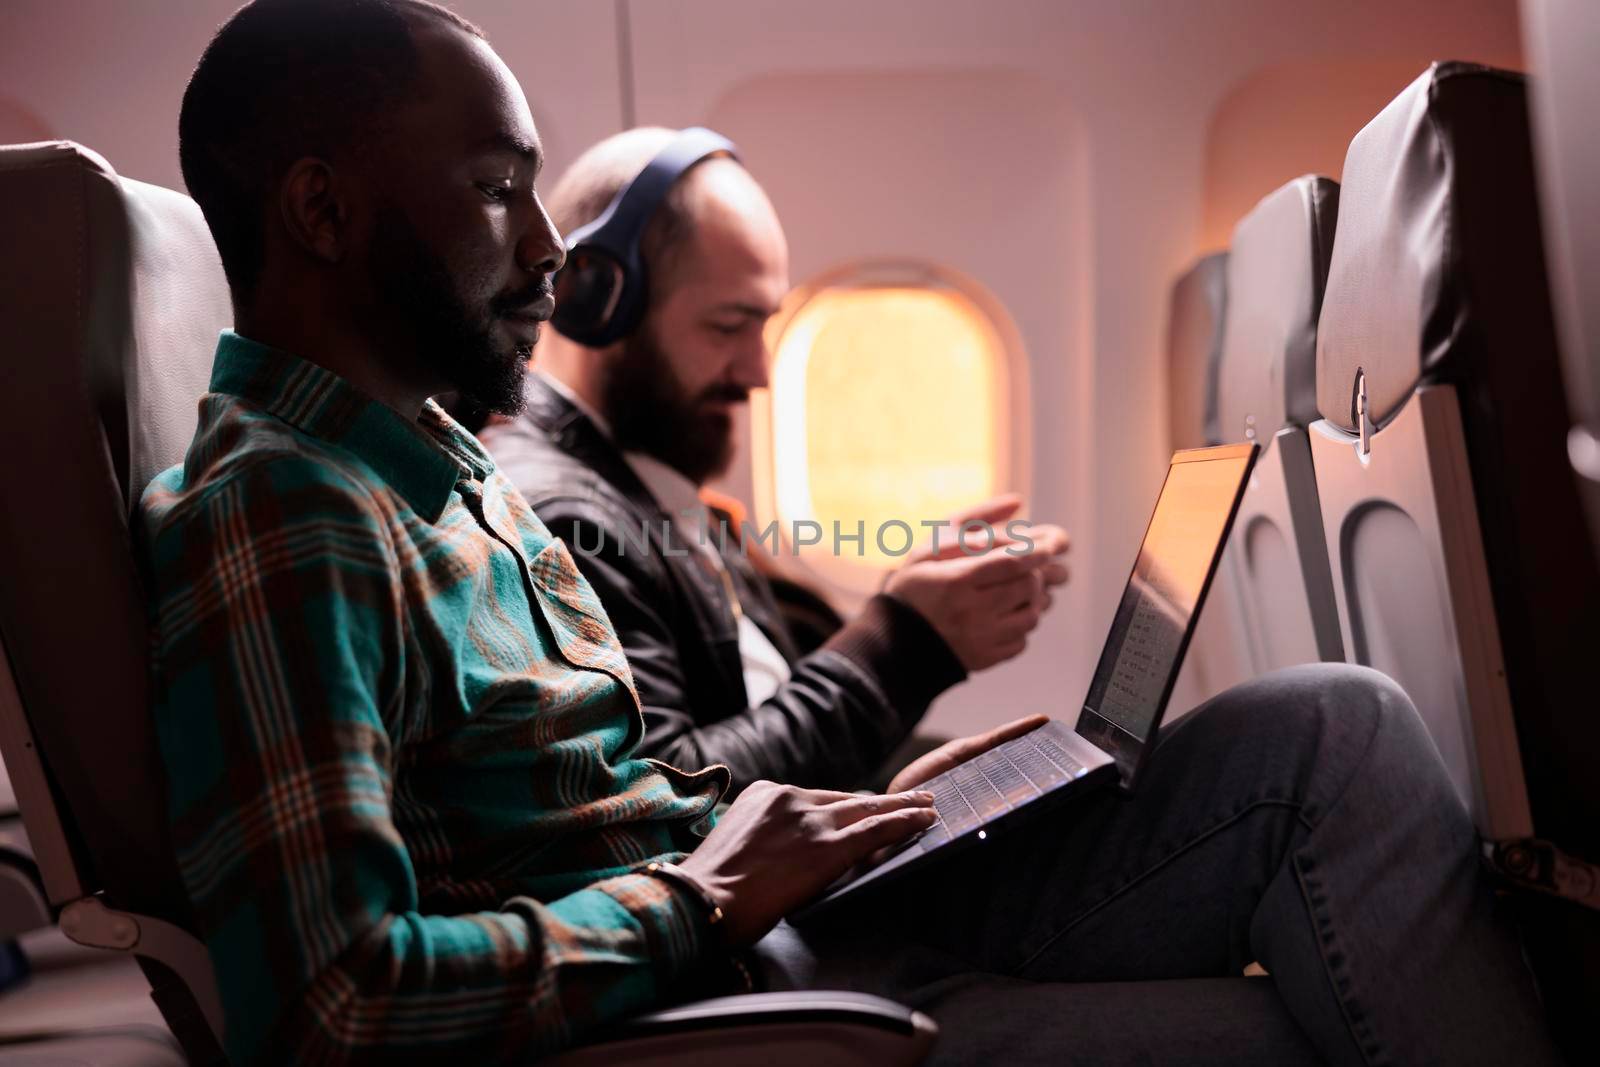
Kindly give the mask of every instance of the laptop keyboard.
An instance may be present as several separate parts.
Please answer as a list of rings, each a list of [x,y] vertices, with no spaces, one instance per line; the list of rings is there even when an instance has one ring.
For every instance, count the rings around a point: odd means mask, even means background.
[[[930,846],[945,838],[959,836],[1026,801],[1082,776],[1086,769],[1052,736],[1054,731],[1066,729],[1054,721],[1030,733],[1007,742],[923,784],[920,788],[933,792],[940,820],[921,837]]]
[[[1007,742],[917,787],[933,792],[940,821],[926,831],[902,843],[869,870],[834,889],[823,901],[832,899],[878,879],[911,862],[949,840],[971,832],[1016,806],[1071,783],[1087,774],[1087,768],[1060,741],[1071,729],[1053,720],[1033,732]]]

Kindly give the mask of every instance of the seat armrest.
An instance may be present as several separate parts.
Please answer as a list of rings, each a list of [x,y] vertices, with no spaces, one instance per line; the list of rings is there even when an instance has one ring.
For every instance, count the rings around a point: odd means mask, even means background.
[[[636,1017],[601,1035],[598,1039],[546,1061],[553,1067],[586,1067],[624,1062],[652,1067],[701,1067],[712,1052],[722,1062],[761,1062],[764,1067],[799,1067],[818,1063],[891,1067],[916,1064],[926,1056],[937,1034],[937,1026],[924,1014],[881,997],[849,992],[803,991],[721,997],[687,1003]]]

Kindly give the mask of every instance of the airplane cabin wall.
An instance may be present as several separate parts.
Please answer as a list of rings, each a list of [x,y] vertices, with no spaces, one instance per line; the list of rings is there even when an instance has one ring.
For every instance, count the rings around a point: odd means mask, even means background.
[[[750,168],[774,196],[790,239],[796,284],[849,259],[881,255],[922,257],[972,276],[1004,304],[1018,327],[1031,366],[1031,513],[1071,529],[1073,580],[1022,658],[949,694],[934,707],[928,730],[966,733],[1038,709],[1071,718],[1085,688],[1163,473],[1168,450],[1163,350],[1170,283],[1201,253],[1220,246],[1236,218],[1283,181],[1312,169],[1335,176],[1355,129],[1435,57],[1520,65],[1520,37],[1515,0],[1354,0],[1338,5],[1283,4],[1280,0],[1209,0],[1205,4],[1131,0],[788,0],[590,0],[460,0],[452,6],[479,23],[524,85],[547,146],[549,182],[585,145],[620,128],[627,114],[642,123],[720,125],[743,146]],[[174,130],[182,87],[209,34],[235,0],[133,5],[116,0],[9,0],[0,14],[0,141],[69,136],[101,152],[125,175],[180,188]],[[729,483],[749,499],[749,465],[734,470]],[[626,74],[619,65],[619,18],[632,56]]]
[[[0,7],[0,144],[55,137],[76,140],[103,154],[122,175],[176,189],[184,189],[177,157],[177,117],[184,87],[209,38],[244,0],[192,0],[130,3],[126,0],[6,0]],[[615,5],[608,2],[571,3],[560,0],[470,0],[450,5],[483,29],[524,89],[546,150],[546,185],[588,144],[618,130],[622,80],[619,76]]]

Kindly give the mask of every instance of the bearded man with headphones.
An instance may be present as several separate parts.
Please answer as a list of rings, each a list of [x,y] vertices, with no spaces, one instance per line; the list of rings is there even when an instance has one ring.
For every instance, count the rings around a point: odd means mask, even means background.
[[[725,138],[706,129],[634,129],[597,144],[573,164],[547,200],[554,222],[567,237],[567,263],[556,279],[557,312],[535,355],[523,416],[484,428],[482,440],[543,521],[566,542],[618,630],[644,706],[646,731],[641,753],[681,767],[725,763],[733,772],[735,790],[762,778],[810,787],[859,788],[909,734],[934,697],[966,676],[1017,655],[1050,602],[1049,587],[1065,580],[1066,535],[1054,526],[1030,526],[1031,552],[964,552],[949,535],[942,553],[922,553],[890,576],[883,591],[812,650],[787,622],[750,554],[761,549],[701,505],[698,492],[732,459],[732,410],[768,382],[763,327],[788,289],[787,247],[773,207]],[[1018,502],[1002,499],[972,513],[998,525],[1010,518]]]

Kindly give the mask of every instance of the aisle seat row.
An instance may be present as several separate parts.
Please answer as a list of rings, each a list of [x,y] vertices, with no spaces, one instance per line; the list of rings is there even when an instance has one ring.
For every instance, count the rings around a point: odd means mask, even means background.
[[[1533,853],[1573,871],[1600,857],[1600,564],[1568,454],[1570,419],[1550,294],[1524,76],[1469,64],[1440,62],[1415,81],[1354,137],[1345,160],[1341,187],[1325,177],[1301,177],[1266,197],[1235,227],[1217,300],[1219,326],[1208,351],[1172,351],[1170,362],[1211,368],[1197,393],[1171,395],[1207,426],[1210,443],[1256,440],[1264,449],[1225,558],[1219,610],[1238,613],[1250,674],[1313,660],[1347,660],[1381,669],[1401,684],[1418,708],[1462,799],[1501,868]],[[1597,991],[1600,912],[1532,893],[1518,895],[1516,905],[1552,1013],[1567,1020]],[[1177,284],[1174,315],[1192,316],[1194,277],[1217,271],[1209,257]],[[1175,344],[1198,333],[1172,333]]]

